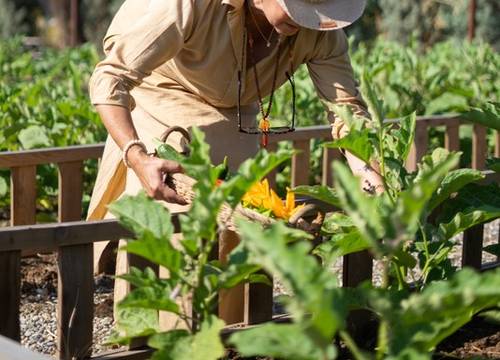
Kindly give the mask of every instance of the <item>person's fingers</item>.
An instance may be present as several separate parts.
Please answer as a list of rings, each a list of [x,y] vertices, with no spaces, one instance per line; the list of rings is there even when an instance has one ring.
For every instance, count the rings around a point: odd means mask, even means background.
[[[164,200],[171,203],[176,203],[182,205],[187,205],[187,203],[184,198],[177,194],[174,190],[167,186],[163,186],[163,187],[159,189],[158,194],[160,196],[159,200]]]
[[[171,173],[181,173],[184,171],[183,170],[182,166],[178,163],[174,161],[166,160],[160,160],[159,168],[162,172]]]

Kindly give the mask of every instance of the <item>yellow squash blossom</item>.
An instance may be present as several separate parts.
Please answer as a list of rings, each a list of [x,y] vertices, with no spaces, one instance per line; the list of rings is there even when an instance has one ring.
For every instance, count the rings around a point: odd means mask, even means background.
[[[295,194],[288,188],[285,202],[270,188],[267,179],[266,179],[261,182],[254,184],[250,190],[245,195],[242,200],[244,206],[248,207],[251,206],[259,209],[270,210],[278,218],[287,220],[297,211],[305,205],[295,206]]]

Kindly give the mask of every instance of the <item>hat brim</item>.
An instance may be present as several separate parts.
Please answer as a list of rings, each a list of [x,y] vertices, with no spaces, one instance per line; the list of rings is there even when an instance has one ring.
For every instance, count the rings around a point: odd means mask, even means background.
[[[351,24],[361,16],[365,8],[366,0],[333,0],[316,3],[307,2],[306,0],[276,0],[295,23],[296,22],[299,26],[311,29],[325,31],[343,28]]]

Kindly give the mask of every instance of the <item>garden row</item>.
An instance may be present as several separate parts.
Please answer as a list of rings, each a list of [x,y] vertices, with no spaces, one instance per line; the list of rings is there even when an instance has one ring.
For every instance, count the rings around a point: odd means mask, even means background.
[[[460,154],[453,151],[458,149],[459,119],[416,120],[414,114],[395,122],[384,122],[384,107],[366,81],[363,88],[373,119],[372,125],[367,128],[367,120],[353,116],[346,108],[332,107],[350,126],[351,134],[325,148],[326,180],[331,173],[329,166],[337,148],[348,150],[366,161],[378,161],[386,190],[382,195],[370,195],[360,190],[359,182],[341,162],[333,162],[334,186],[298,186],[295,191],[318,199],[341,210],[328,214],[315,241],[305,232],[288,227],[280,220],[268,227],[237,220],[242,241],[225,262],[214,260],[211,255],[217,243],[217,228],[223,225],[217,215],[222,206],[236,207],[253,184],[288,159],[293,162],[294,185],[308,184],[302,173],[307,167],[309,138],[328,136],[328,128],[304,130],[287,135],[304,152],[298,155],[284,149],[272,154],[264,151],[242,165],[238,171],[221,184],[218,180],[222,168],[212,166],[201,133],[194,129],[190,156],[181,160],[186,173],[197,180],[192,208],[188,213],[173,217],[161,206],[144,196],[124,198],[112,206],[112,211],[137,239],[128,243],[127,250],[169,270],[170,278],[160,280],[152,269],[133,269],[125,278],[137,288],[121,303],[116,335],[112,341],[126,343],[137,336],[149,336],[149,346],[157,350],[154,359],[217,359],[225,353],[219,335],[225,324],[216,317],[217,293],[248,282],[247,324],[269,319],[268,285],[270,281],[260,269],[280,280],[292,295],[279,299],[293,319],[291,324],[269,324],[232,335],[226,341],[244,355],[261,355],[290,359],[330,359],[338,356],[334,338],[339,337],[355,358],[366,359],[376,352],[377,358],[427,359],[438,343],[479,313],[497,309],[500,296],[500,273],[497,269],[481,274],[457,268],[450,260],[450,253],[459,245],[455,236],[465,231],[463,264],[480,269],[482,250],[498,255],[498,244],[482,248],[481,224],[500,218],[500,189],[498,185],[498,158],[486,159],[485,127],[474,125],[474,168],[483,169],[486,165],[492,169],[487,175],[476,169],[458,169]],[[2,230],[3,284],[16,289],[20,251],[49,245],[59,249],[60,282],[59,289],[60,357],[85,353],[91,336],[92,290],[91,242],[122,237],[125,233],[114,223],[50,225]],[[81,183],[75,172],[81,159],[69,158],[53,151],[31,157],[33,163],[49,155],[57,159],[61,170],[61,221],[76,219],[80,208],[73,205],[81,194]],[[331,265],[342,257],[358,254],[367,250],[382,266],[382,283],[377,286],[369,282],[356,286],[360,279],[370,278],[361,270],[371,268],[367,262],[346,261],[344,278],[352,288],[341,288],[330,271]],[[362,349],[347,321],[348,312],[358,309],[368,310],[375,320],[375,346]],[[34,214],[34,163],[27,173],[13,172],[13,183],[23,189],[16,204],[20,217],[29,207]],[[15,292],[9,291],[4,299],[2,328],[15,337],[19,334]],[[428,125],[442,125],[446,127],[448,149],[436,149],[424,157]],[[158,325],[158,310],[174,313],[185,323],[184,328],[165,332]],[[499,130],[499,110],[495,107],[474,114],[483,122]],[[31,154],[4,154],[4,162],[14,166]],[[193,298],[192,312],[182,308],[177,300],[189,295]],[[180,248],[171,247],[170,238],[175,231],[184,235]],[[31,207],[22,204],[29,196]],[[310,131],[308,138],[300,138],[305,131]],[[497,139],[497,158],[500,145]]]
[[[95,111],[89,102],[87,92],[88,79],[98,59],[98,52],[92,45],[85,45],[79,48],[60,51],[45,48],[34,51],[26,49],[21,38],[0,42],[0,151],[6,151],[96,143],[104,140],[106,133]],[[416,44],[403,47],[396,43],[378,40],[373,45],[359,47],[352,55],[354,69],[359,79],[365,71],[370,72],[372,85],[385,101],[384,110],[388,117],[397,117],[417,111],[417,115],[428,115],[452,112],[459,113],[466,111],[471,107],[481,107],[488,101],[494,102],[500,100],[500,80],[497,75],[497,70],[500,66],[500,57],[489,45],[448,42],[438,44],[422,53]],[[296,74],[298,126],[327,124],[324,107],[317,99],[312,82],[308,79],[306,67],[301,67]],[[54,216],[57,193],[57,173],[55,167],[46,166],[38,168],[40,182],[38,206],[40,211],[38,217],[41,222],[55,220]],[[276,95],[273,117],[289,119],[290,88],[284,87]],[[9,190],[7,172],[0,170],[0,210],[0,218],[8,218]],[[85,209],[96,172],[97,162],[86,162],[85,166],[84,203]],[[316,140],[312,145],[312,160],[311,182],[319,182],[321,150]],[[462,148],[467,156],[471,153],[471,130],[463,130],[460,135]],[[284,165],[277,181],[282,192],[289,183],[290,165]],[[431,149],[444,144],[444,133],[433,129],[429,143]],[[494,135],[489,133],[489,145],[493,147]],[[462,161],[461,166],[470,165]]]

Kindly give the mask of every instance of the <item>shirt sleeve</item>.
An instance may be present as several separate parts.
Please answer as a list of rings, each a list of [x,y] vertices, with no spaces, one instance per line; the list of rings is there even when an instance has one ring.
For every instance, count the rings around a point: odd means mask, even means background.
[[[352,107],[354,113],[358,115],[369,116],[366,105],[357,87],[348,53],[348,42],[345,34],[343,30],[336,30],[334,31],[322,32],[319,36],[315,52],[307,64],[309,73],[319,97],[325,105],[328,112],[328,117],[329,121],[332,126],[332,135],[335,140],[347,134],[348,130],[343,120],[337,117],[328,107],[328,103],[342,104],[346,104]]]
[[[193,0],[152,0],[144,2],[145,10],[138,16],[130,11],[119,11],[116,17],[124,17],[118,20],[115,16],[114,22],[118,22],[131,27],[119,34],[108,34],[104,42],[104,48],[107,57],[97,65],[90,79],[89,88],[91,102],[95,105],[105,104],[122,106],[131,109],[135,106],[129,91],[138,85],[158,67],[173,57],[181,50],[193,27]]]

